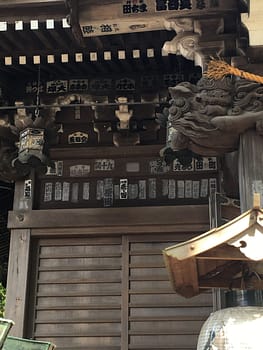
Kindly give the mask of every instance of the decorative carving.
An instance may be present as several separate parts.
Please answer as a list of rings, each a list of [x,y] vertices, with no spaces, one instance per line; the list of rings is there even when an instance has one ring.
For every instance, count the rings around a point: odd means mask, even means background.
[[[120,130],[128,130],[129,128],[129,124],[131,116],[132,118],[133,112],[133,111],[128,109],[127,101],[127,97],[119,97],[117,100],[118,103],[120,103],[119,108],[119,110],[116,110],[115,113],[116,117],[120,120],[120,122],[119,126]]]
[[[224,32],[224,19],[221,17],[217,18],[211,18],[199,19],[194,21],[194,32],[198,33],[200,35],[206,34],[208,31],[209,30],[213,33],[218,34],[216,35],[223,34]]]
[[[263,135],[263,88],[260,84],[241,79],[234,82],[229,78],[225,78],[221,80],[214,80],[202,77],[196,85],[186,82],[181,83],[176,86],[169,89],[172,98],[170,102],[170,108],[163,111],[163,114],[158,117],[162,126],[166,119],[168,127],[168,135],[167,146],[174,151],[178,151],[187,149],[197,154],[208,156],[213,156],[220,155],[237,149],[240,134],[251,128],[255,128],[259,133]]]
[[[194,28],[194,22],[192,18],[174,18],[170,17],[172,18],[166,19],[164,21],[164,25],[167,30],[173,30],[176,32],[186,31],[187,32],[193,32]]]
[[[101,145],[112,145],[113,141],[112,142],[113,137],[112,130],[112,123],[108,121],[104,121],[106,122],[94,122],[94,130],[98,135],[98,143]]]
[[[191,60],[195,60],[195,56],[197,53],[199,37],[199,34],[197,34],[193,32],[182,32],[180,33],[179,33],[170,41],[165,42],[163,46],[163,51],[167,53],[173,54],[177,54],[181,55],[187,59]]]
[[[196,19],[186,18],[170,18],[165,20],[164,25],[167,30],[175,30],[176,36],[170,41],[165,42],[163,48],[164,52],[172,54],[178,54],[190,60],[194,61],[195,65],[199,65],[204,71],[208,62],[211,57],[217,57],[220,55],[231,58],[233,56],[244,55],[243,49],[247,47],[247,45],[243,39],[243,43],[239,42],[240,37],[233,38],[233,36],[229,36],[229,23],[231,23],[233,33],[238,33],[244,35],[240,30],[243,28],[236,28],[237,24],[240,27],[242,26],[236,23],[232,18],[227,16],[218,16],[215,18],[200,18]],[[211,36],[211,33],[215,33],[219,36],[216,38]],[[227,29],[225,33],[225,28]]]

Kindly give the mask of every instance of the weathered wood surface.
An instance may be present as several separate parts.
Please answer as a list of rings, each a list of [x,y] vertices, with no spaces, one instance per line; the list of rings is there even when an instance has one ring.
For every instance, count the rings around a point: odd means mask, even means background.
[[[30,281],[36,295],[31,295],[33,307],[30,311],[33,316],[33,321],[30,327],[31,335],[37,339],[45,339],[54,342],[59,350],[66,348],[72,350],[99,347],[107,350],[128,349],[133,347],[140,348],[166,348],[194,350],[202,323],[212,310],[212,296],[210,292],[187,300],[172,291],[162,257],[161,250],[169,244],[184,241],[193,234],[181,234],[177,235],[160,233],[153,235],[144,235],[142,231],[138,231],[136,235],[125,235],[121,237],[78,237],[78,229],[72,238],[54,238],[38,239],[33,254],[36,258],[37,271]]]
[[[215,10],[214,4],[208,5],[204,8],[200,8],[200,6],[196,0],[192,0],[192,4],[175,6],[173,9],[168,7],[164,1],[164,6],[158,6],[155,1],[143,2],[144,7],[141,7],[141,3],[135,1],[135,7],[138,3],[137,11],[129,10],[125,1],[117,0],[109,1],[90,1],[89,2],[83,1],[79,1],[79,20],[83,35],[88,37],[89,36],[126,33],[145,31],[158,30],[165,29],[165,18],[168,19],[172,17],[173,21],[176,18],[181,18],[185,16],[190,17],[213,15]],[[216,7],[217,14],[223,14],[237,11],[237,2],[232,0]],[[103,29],[105,25],[108,26],[112,26],[112,30],[108,31]],[[107,11],[104,10],[107,5]]]
[[[257,252],[250,238],[254,235],[257,230],[261,231],[261,223],[263,211],[259,208],[255,207],[222,226],[215,228],[188,241],[166,248],[163,252],[165,261],[170,274],[170,278],[176,292],[185,297],[192,297],[200,293],[202,289],[213,288],[246,288],[263,289],[263,284],[260,278],[253,279],[255,273],[260,277],[262,272],[261,251]],[[248,271],[245,277],[243,274],[244,268]]]
[[[47,18],[59,18],[66,17],[67,13],[65,1],[61,0],[40,0],[42,1],[34,0],[0,0],[0,19],[4,21],[8,18],[8,21],[13,21],[20,20],[29,21],[36,18],[44,20]]]
[[[123,227],[134,226],[153,227],[157,225],[162,231],[161,226],[180,226],[195,225],[201,228],[208,227],[209,218],[207,205],[189,206],[167,206],[123,208],[110,208],[72,209],[65,209],[21,211],[16,210],[9,212],[9,217],[8,224],[9,228],[60,228],[101,227]]]
[[[58,1],[60,0],[0,0],[0,5],[2,6],[9,7],[21,5],[24,6],[38,5],[40,6],[47,3],[50,5],[61,3],[63,2],[62,0]]]
[[[251,129],[245,133],[240,136],[239,157],[239,182],[240,200],[241,212],[248,210],[253,206],[253,193],[260,193],[261,199],[261,208],[263,205],[263,173],[262,169],[263,163],[263,136],[258,134],[255,130]]]
[[[154,156],[158,157],[160,150],[160,145],[150,145],[152,146],[129,147],[125,146],[120,148],[112,147],[100,147],[99,152],[101,158],[108,158],[109,156],[115,158],[123,156],[128,157],[150,156]],[[52,159],[74,159],[78,158],[81,159],[85,158],[87,159],[94,158],[98,158],[98,147],[80,148],[70,148],[64,147],[62,148],[54,148],[50,149],[50,155]]]
[[[30,245],[31,237],[29,228],[25,227],[24,229],[15,229],[11,230],[10,243],[9,263],[8,267],[7,290],[7,300],[5,310],[5,316],[9,318],[15,322],[15,325],[12,330],[11,334],[18,337],[24,337],[25,327],[24,321],[27,305],[27,287],[29,263]],[[30,182],[20,181],[17,182],[15,188],[13,209],[26,212],[32,210],[33,198],[34,174],[32,172],[27,180],[25,180]],[[27,188],[25,187],[31,185]]]
[[[33,170],[29,177],[24,180],[17,181],[15,187],[14,199],[13,208],[15,210],[19,210],[28,211],[32,210],[33,206],[33,197],[34,181],[34,177]]]
[[[19,230],[12,230],[11,236],[9,262],[8,268],[7,291],[7,299],[5,309],[5,316],[16,323],[9,334],[20,337],[24,336],[25,326],[24,322],[27,309],[27,293],[28,273],[29,261],[30,239],[30,229],[21,229]]]

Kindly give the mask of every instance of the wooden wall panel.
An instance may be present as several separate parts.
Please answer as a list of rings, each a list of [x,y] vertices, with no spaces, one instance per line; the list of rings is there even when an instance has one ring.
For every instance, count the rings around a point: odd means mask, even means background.
[[[38,240],[38,256],[37,293],[35,297],[35,307],[36,317],[34,321],[34,338],[41,340],[49,339],[56,344],[58,349],[120,349],[121,329],[121,247],[121,238],[103,239],[105,240],[84,239]]]
[[[199,160],[193,160],[189,166],[182,166],[176,158],[169,166],[159,155],[161,146],[140,146],[135,150],[129,147],[107,148],[100,148],[100,158],[94,148],[86,148],[86,152],[78,148],[68,148],[60,152],[55,152],[52,159],[56,160],[54,169],[49,168],[46,174],[37,176],[37,185],[39,189],[34,204],[35,209],[91,208],[112,207],[129,207],[167,205],[201,204],[208,203],[209,194],[215,192],[219,186],[219,163],[217,157],[204,157]]]
[[[26,293],[28,281],[28,271],[30,251],[30,229],[25,229],[17,230],[13,230],[10,242],[10,250],[8,270],[7,288],[9,293],[5,307],[5,317],[16,321],[15,325],[12,329],[10,333],[14,336],[22,337],[24,334],[24,316],[27,306],[27,295]]]
[[[202,324],[212,310],[212,302],[211,293],[207,294],[202,294],[197,297],[190,299],[186,299],[176,294],[172,289],[161,253],[163,248],[175,243],[160,237],[152,236],[150,241],[140,239],[136,242],[136,237],[132,237],[129,247],[130,251],[129,279],[130,283],[129,296],[129,349],[196,349],[197,340]],[[187,237],[180,236],[181,240],[186,240]]]
[[[48,340],[54,342],[59,350],[93,350],[159,349],[192,350],[196,349],[197,337],[203,323],[212,310],[212,293],[205,293],[191,299],[186,299],[176,294],[172,289],[162,255],[162,249],[171,245],[190,238],[188,234],[179,234],[177,238],[172,234],[157,234],[153,235],[125,235],[117,237],[63,238],[37,239],[37,272],[35,281],[37,293],[33,296],[35,307],[31,311],[34,316],[30,335],[39,340]]]

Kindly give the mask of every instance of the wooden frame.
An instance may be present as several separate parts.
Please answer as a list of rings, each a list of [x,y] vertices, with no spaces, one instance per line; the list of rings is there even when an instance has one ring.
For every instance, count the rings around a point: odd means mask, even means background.
[[[8,317],[14,319],[17,325],[13,328],[12,336],[25,337],[26,329],[25,321],[27,313],[27,307],[29,287],[29,273],[31,239],[35,237],[79,237],[81,236],[86,237],[91,235],[95,238],[99,235],[107,236],[129,234],[134,235],[140,233],[149,235],[155,233],[174,233],[174,235],[181,233],[203,232],[209,228],[209,222],[208,205],[192,206],[124,208],[87,209],[47,210],[30,210],[30,203],[23,203],[28,209],[18,210],[19,205],[16,204],[13,211],[9,213],[9,226],[11,229],[11,239],[7,296],[6,313]],[[16,193],[20,193],[18,185]]]
[[[260,272],[260,262],[256,265],[252,262],[253,257],[250,252],[251,244],[254,249],[262,233],[262,223],[263,211],[257,206],[222,226],[213,229],[188,241],[166,248],[163,252],[170,278],[176,292],[186,297],[191,297],[200,293],[202,289],[213,288],[248,288],[262,289],[263,285]],[[253,277],[254,272],[259,277],[255,279]],[[244,276],[245,269],[248,275]],[[259,260],[255,254],[255,260]],[[258,234],[258,238],[253,238]]]
[[[165,226],[167,231],[189,230],[194,227],[198,227],[198,232],[208,227],[208,205],[189,205],[187,206],[170,206],[114,208],[67,209],[39,210],[26,211],[24,210],[16,210],[9,212],[9,216],[8,227],[12,229],[17,229],[32,228],[36,229],[51,228],[55,229],[66,228],[80,228],[82,227],[95,229],[111,227],[111,230],[125,230],[129,228],[131,232],[134,226],[133,232],[139,227],[146,229],[150,228],[154,231],[156,226],[160,229],[160,226]],[[188,220],[188,215],[191,216],[191,221]]]

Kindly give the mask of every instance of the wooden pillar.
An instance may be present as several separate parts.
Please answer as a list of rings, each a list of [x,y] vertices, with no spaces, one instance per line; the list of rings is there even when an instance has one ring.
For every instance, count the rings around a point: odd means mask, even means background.
[[[24,333],[24,318],[26,310],[28,271],[29,259],[30,237],[30,230],[26,229],[16,230],[16,229],[11,232],[10,248],[8,272],[7,287],[7,298],[5,310],[5,317],[14,321],[15,324],[10,332],[11,335],[23,337]]]
[[[246,132],[240,136],[239,157],[238,165],[239,179],[240,203],[241,208],[241,212],[247,211],[252,208],[253,204],[253,193],[260,193],[261,201],[261,208],[263,205],[263,141],[263,136],[259,135],[255,130],[251,129]]]
[[[10,247],[7,282],[7,291],[5,311],[5,317],[14,321],[15,323],[10,332],[11,335],[19,337],[23,337],[25,334],[25,318],[27,305],[28,283],[28,273],[30,253],[30,241],[31,229],[11,229]],[[16,182],[14,200],[14,210],[22,211],[18,218],[21,223],[24,219],[23,213],[32,210],[33,196],[32,194],[33,190],[33,181],[34,177],[33,173],[27,180]]]

